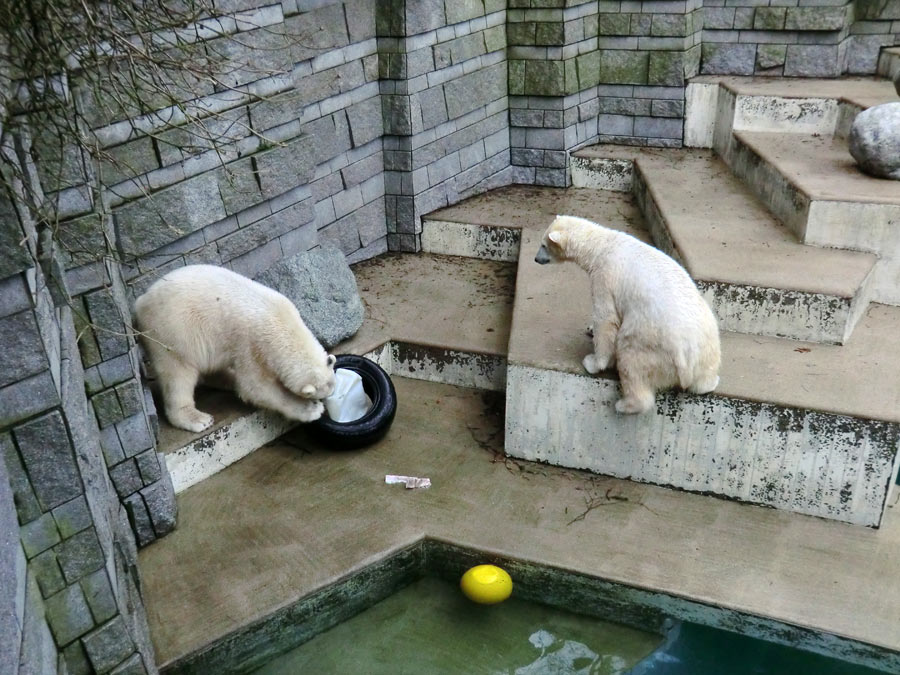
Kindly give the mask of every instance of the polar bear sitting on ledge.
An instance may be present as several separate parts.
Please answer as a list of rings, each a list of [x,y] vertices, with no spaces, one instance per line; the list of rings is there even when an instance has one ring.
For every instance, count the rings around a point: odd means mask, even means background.
[[[172,425],[193,432],[203,431],[213,424],[212,416],[195,408],[194,390],[201,376],[221,374],[232,380],[237,395],[246,402],[277,411],[289,419],[306,422],[318,419],[324,412],[322,400],[333,392],[335,356],[329,356],[306,326],[294,304],[278,292],[224,268],[208,265],[191,265],[170,272],[154,283],[135,303],[137,322],[154,372],[160,383],[167,418]]]
[[[594,352],[584,357],[583,366],[591,375],[617,364],[623,395],[615,405],[619,413],[641,413],[650,410],[654,403],[656,390],[676,385],[695,393],[708,393],[719,383],[720,341],[716,319],[686,271],[669,256],[627,234],[604,227],[585,219],[571,216],[557,216],[545,233],[535,261],[539,263],[573,261],[588,273],[591,280]]]

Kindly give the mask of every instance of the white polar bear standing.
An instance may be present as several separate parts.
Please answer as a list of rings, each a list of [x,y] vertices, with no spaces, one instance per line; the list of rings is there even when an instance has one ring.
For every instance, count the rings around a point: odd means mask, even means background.
[[[246,402],[277,411],[289,419],[305,422],[318,419],[324,412],[322,400],[333,392],[335,356],[328,355],[304,323],[293,303],[278,292],[222,267],[207,265],[191,265],[172,271],[155,282],[135,303],[136,317],[153,370],[160,382],[166,415],[171,425],[194,432],[203,431],[213,424],[212,416],[195,408],[194,389],[202,375],[223,374],[233,381],[236,393]]]
[[[685,270],[669,256],[629,235],[577,217],[557,216],[545,233],[535,261],[539,263],[573,261],[588,273],[591,280],[594,352],[584,358],[583,365],[591,375],[617,364],[623,394],[615,409],[622,414],[647,412],[654,405],[656,390],[677,385],[694,393],[708,393],[718,385],[721,358],[718,326],[714,315]]]

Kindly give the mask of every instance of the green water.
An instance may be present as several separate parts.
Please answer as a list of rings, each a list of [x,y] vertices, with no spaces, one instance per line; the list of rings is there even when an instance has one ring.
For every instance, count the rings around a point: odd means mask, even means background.
[[[385,675],[459,673],[534,675],[545,674],[611,675],[626,672],[663,642],[660,636],[514,598],[495,606],[478,606],[466,599],[454,584],[426,577],[369,609],[274,660],[255,673],[271,675],[327,674],[346,674]]]

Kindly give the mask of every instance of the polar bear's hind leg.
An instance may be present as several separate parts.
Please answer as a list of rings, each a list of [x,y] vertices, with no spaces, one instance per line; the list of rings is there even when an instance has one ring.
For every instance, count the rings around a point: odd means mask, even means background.
[[[635,414],[647,412],[653,407],[655,400],[655,391],[648,368],[647,357],[639,350],[628,349],[620,352],[618,356],[618,369],[622,391],[622,398],[615,403],[617,412],[625,414]]]
[[[198,370],[186,364],[166,350],[157,348],[153,356],[153,367],[161,385],[166,415],[170,423],[176,427],[197,433],[201,432],[212,426],[214,420],[212,416],[197,409],[193,394],[199,378]]]

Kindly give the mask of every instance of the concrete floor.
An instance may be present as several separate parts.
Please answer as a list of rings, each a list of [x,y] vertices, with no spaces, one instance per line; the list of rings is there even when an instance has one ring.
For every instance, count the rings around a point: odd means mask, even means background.
[[[315,447],[299,431],[262,449],[179,495],[179,528],[139,553],[151,629],[160,664],[169,663],[348,574],[426,536],[744,612],[900,652],[900,555],[900,517],[890,510],[880,531],[511,459],[502,454],[502,396],[473,390],[395,377],[400,405],[393,428],[382,442],[367,450],[340,454]],[[513,265],[423,256],[387,256],[354,268],[362,291],[369,301],[367,325],[338,351],[364,352],[390,339],[503,354],[512,308]],[[884,391],[871,383],[893,378],[895,308],[873,306],[848,347],[815,346],[801,352],[800,343],[748,336],[725,336],[722,394],[751,395],[765,385],[767,397],[806,397],[844,408],[898,413],[900,376]],[[509,225],[508,214],[523,214],[523,267],[533,256],[537,234],[557,211],[610,220],[602,215],[618,213],[629,219],[635,213],[625,197],[605,195],[602,203],[588,191],[552,191],[541,208],[531,208],[525,197],[539,194],[534,189],[511,188],[469,221]],[[522,313],[517,306],[510,349],[522,360],[531,351],[543,365],[576,369],[589,344],[585,335],[587,296],[571,297],[572,285],[555,300],[564,322],[537,318],[532,333],[514,334]],[[573,265],[549,269],[534,264],[533,284],[519,276],[517,297],[525,302],[551,290],[555,273],[584,276]],[[419,492],[383,484],[388,473],[431,477],[433,488]],[[455,209],[472,209],[488,201],[476,198]]]
[[[140,564],[152,635],[160,664],[165,664],[428,534],[464,545],[756,614],[900,651],[900,555],[900,518],[893,512],[878,531],[634,483],[502,458],[502,416],[497,395],[425,382],[395,378],[400,404],[395,424],[384,441],[368,450],[340,453],[313,447],[299,432],[258,451],[179,496],[179,527],[175,532],[140,552]],[[434,487],[416,492],[383,483],[387,472],[430,477]]]
[[[515,284],[515,264],[443,256],[387,254],[353,266],[353,270],[366,310],[366,320],[356,335],[335,348],[334,352],[364,354],[390,340],[425,346],[438,346],[446,349],[505,356],[507,350]]]

